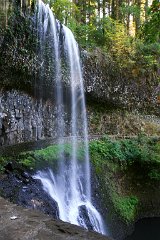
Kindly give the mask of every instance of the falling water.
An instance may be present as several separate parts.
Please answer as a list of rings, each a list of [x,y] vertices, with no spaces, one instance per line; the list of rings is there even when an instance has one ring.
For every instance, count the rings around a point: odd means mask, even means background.
[[[43,171],[38,171],[34,177],[41,180],[44,190],[57,202],[59,210],[59,216],[61,220],[69,222],[73,224],[79,225],[85,228],[92,229],[105,235],[102,218],[99,213],[93,205],[91,199],[90,167],[88,143],[87,120],[82,74],[81,70],[78,46],[71,31],[66,27],[59,24],[55,19],[51,10],[48,5],[46,5],[40,0],[39,0],[38,9],[39,9],[38,14],[39,27],[41,28],[40,33],[41,44],[46,45],[48,36],[52,39],[51,43],[53,42],[51,54],[51,58],[54,65],[55,87],[55,98],[57,113],[57,130],[58,142],[61,146],[59,152],[58,169],[56,173],[55,173],[50,169]],[[72,153],[69,161],[65,159],[64,148],[65,125],[64,112],[64,107],[65,103],[63,95],[63,86],[61,68],[62,70],[61,64],[60,39],[60,28],[62,28],[63,34],[63,49],[66,60],[66,64],[69,71],[68,77],[70,89],[70,109],[67,114],[70,115],[71,130],[70,128]],[[81,136],[84,148],[84,161],[79,161],[77,154],[78,148],[78,137]],[[43,63],[44,61],[45,55],[44,50],[40,52]]]

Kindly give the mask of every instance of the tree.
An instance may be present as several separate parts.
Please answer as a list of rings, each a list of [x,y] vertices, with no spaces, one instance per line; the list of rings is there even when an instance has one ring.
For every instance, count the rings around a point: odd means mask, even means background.
[[[160,43],[160,2],[158,0],[154,0],[150,8],[149,9],[148,13],[148,17],[143,26],[142,30],[143,36],[146,42],[151,42],[149,43],[158,42]]]

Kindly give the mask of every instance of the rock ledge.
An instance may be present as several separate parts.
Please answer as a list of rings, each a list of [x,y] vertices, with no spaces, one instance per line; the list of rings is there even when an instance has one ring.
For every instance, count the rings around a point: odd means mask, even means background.
[[[35,210],[27,209],[21,207],[9,202],[6,200],[0,197],[0,240],[5,240],[3,239],[12,240],[69,240],[108,240],[112,240],[107,237],[94,232],[88,231],[77,226],[57,220],[55,220],[48,216],[42,213]]]

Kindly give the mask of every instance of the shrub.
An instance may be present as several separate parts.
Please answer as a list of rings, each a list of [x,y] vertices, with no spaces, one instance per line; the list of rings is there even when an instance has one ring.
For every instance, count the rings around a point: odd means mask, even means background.
[[[136,216],[136,211],[138,204],[138,198],[135,196],[128,196],[122,197],[115,193],[113,197],[113,203],[116,210],[120,215],[125,222],[129,222],[134,220]]]

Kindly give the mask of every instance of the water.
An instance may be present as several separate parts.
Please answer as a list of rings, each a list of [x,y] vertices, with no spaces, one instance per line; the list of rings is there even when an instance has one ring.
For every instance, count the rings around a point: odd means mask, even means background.
[[[159,240],[160,238],[160,218],[146,218],[138,221],[135,225],[135,229],[132,235],[126,238],[125,240]]]
[[[58,204],[60,219],[83,227],[89,229],[105,234],[102,217],[93,205],[91,195],[90,166],[88,142],[87,117],[85,103],[84,90],[78,46],[71,31],[66,27],[57,22],[52,13],[51,9],[40,0],[38,6],[38,14],[39,40],[41,46],[39,50],[40,57],[42,64],[42,74],[41,79],[44,75],[46,58],[45,52],[49,45],[50,51],[49,55],[53,70],[50,71],[50,77],[54,79],[54,88],[53,93],[55,96],[55,107],[57,111],[56,131],[60,148],[59,153],[58,168],[56,172],[54,172],[50,169],[42,171],[38,171],[34,177],[41,180],[44,189]],[[67,118],[70,122],[70,127],[69,131],[71,140],[71,158],[67,160],[64,152],[64,137],[66,134],[66,121],[65,114],[67,108]],[[67,79],[67,83],[70,89],[68,96],[70,105],[66,107],[66,102],[64,98],[63,90],[64,90],[62,62],[64,63],[65,58],[65,64]],[[84,148],[84,160],[79,160],[77,155],[78,145],[78,137],[81,136]],[[63,37],[59,38],[61,34]]]

